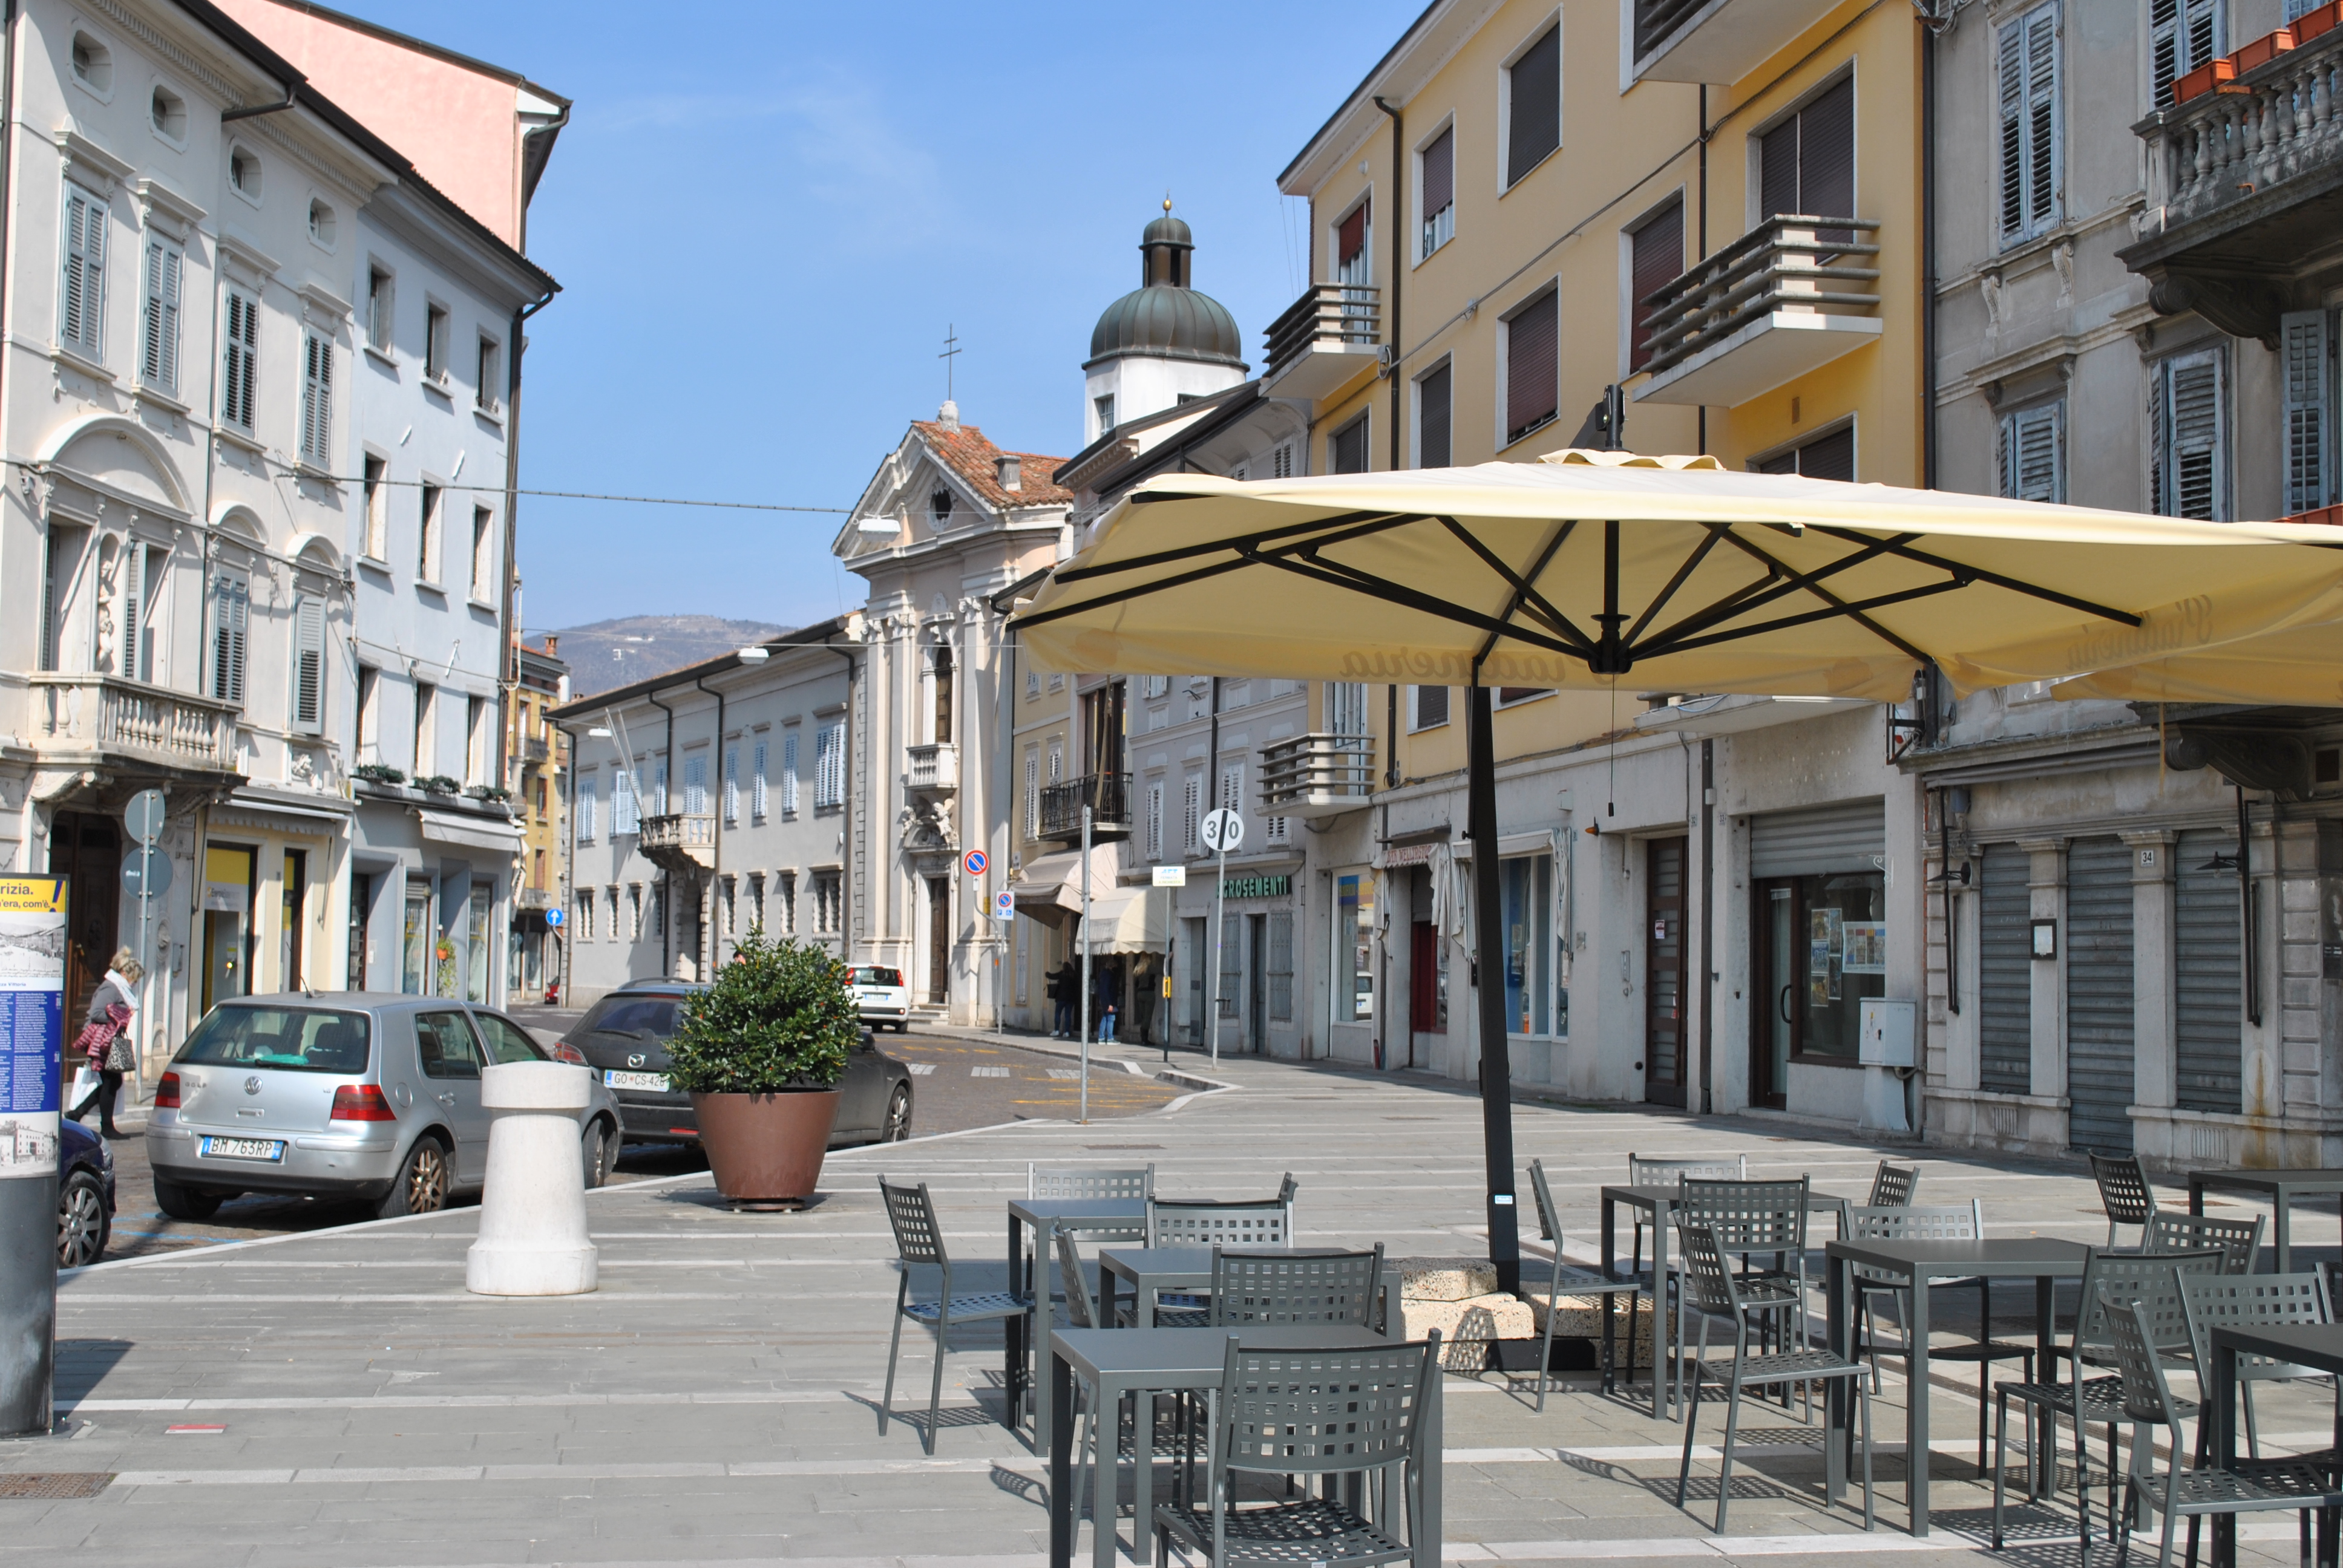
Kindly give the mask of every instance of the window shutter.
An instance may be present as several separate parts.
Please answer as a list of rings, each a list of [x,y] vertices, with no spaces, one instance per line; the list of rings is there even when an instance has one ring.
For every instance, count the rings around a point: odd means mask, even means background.
[[[1444,131],[1426,147],[1422,156],[1422,202],[1423,216],[1427,222],[1453,203],[1453,126]]]
[[[302,457],[320,467],[330,466],[330,437],[332,350],[329,342],[312,334],[305,338],[303,408],[300,435]]]
[[[1560,145],[1560,26],[1557,23],[1517,59],[1508,73],[1510,92],[1506,182],[1509,186],[1524,176]]]
[[[1506,394],[1508,445],[1553,419],[1558,409],[1557,295],[1551,291],[1508,319],[1507,328]]]
[[[1651,296],[1664,288],[1684,270],[1684,211],[1680,197],[1661,213],[1648,219],[1633,236],[1630,287],[1630,369],[1642,369],[1651,357],[1649,313]]]
[[[159,241],[150,240],[146,246],[141,376],[149,384],[163,385],[163,327],[162,309],[164,247]]]
[[[782,809],[785,814],[794,814],[799,809],[799,732],[793,729],[785,732],[783,742],[782,767]]]
[[[140,668],[140,648],[143,633],[142,610],[146,601],[146,569],[147,550],[133,541],[124,552],[119,675],[131,679],[148,679]]]
[[[1163,786],[1160,783],[1151,783],[1147,800],[1146,838],[1147,856],[1151,860],[1161,859],[1162,847]]]
[[[684,812],[689,815],[703,815],[708,813],[707,759],[703,755],[686,759]]]
[[[2158,406],[2155,411],[2156,449],[2153,477],[2160,512],[2171,516],[2208,520],[2217,519],[2221,487],[2222,391],[2217,354],[2210,350],[2168,359],[2159,366],[2151,384]]]
[[[1798,151],[1799,210],[1820,216],[1853,216],[1855,209],[1855,173],[1854,81],[1851,76],[1843,79],[1800,112]]]
[[[1998,92],[2000,231],[2005,239],[2019,238],[2026,233],[2026,99],[2025,18],[2006,22],[1999,30],[1997,80]]]
[[[1038,754],[1029,751],[1024,758],[1024,783],[1023,804],[1026,838],[1037,838],[1039,833],[1039,777],[1040,762]]]
[[[1413,689],[1415,707],[1415,727],[1420,729],[1445,725],[1449,721],[1450,705],[1450,689],[1444,686],[1418,686]]]
[[[2217,0],[2152,0],[2150,13],[2152,41],[2152,107],[2162,108],[2171,106],[2173,86],[2177,78],[2222,53]]]
[[[1189,774],[1184,782],[1182,843],[1183,854],[1192,856],[1198,852],[1202,781],[1200,774]]]
[[[2328,457],[2331,422],[2328,321],[2324,310],[2288,313],[2281,319],[2287,456],[2286,478],[2286,511],[2292,515],[2328,505],[2332,489]]]
[[[59,336],[63,341],[94,360],[102,360],[103,285],[106,205],[80,188],[68,186],[65,207],[65,273]]]
[[[325,643],[325,600],[317,595],[304,594],[297,597],[294,614],[293,729],[314,734],[322,729]]]
[[[1222,772],[1219,805],[1221,809],[1235,811],[1241,817],[1248,817],[1243,798],[1243,768],[1241,763],[1224,766]]]
[[[2045,5],[2025,18],[2027,116],[2027,211],[2029,229],[2037,232],[2054,226],[2057,220],[2057,11],[2055,5]]]
[[[736,823],[739,819],[739,793],[738,777],[739,752],[737,746],[726,749],[723,759],[721,784],[722,795],[722,816],[727,824]]]
[[[2052,502],[2063,499],[2063,403],[2016,411],[2001,421],[2002,494],[2012,498]]]
[[[227,339],[224,357],[225,417],[248,430],[254,423],[257,307],[252,300],[232,289],[227,294]]]
[[[1421,379],[1418,385],[1419,419],[1418,466],[1423,467],[1446,467],[1453,462],[1452,412],[1452,377],[1450,367],[1444,365]]]
[[[1795,116],[1763,136],[1760,141],[1760,217],[1801,212],[1798,186],[1799,120]]]
[[[241,706],[244,700],[248,604],[248,587],[243,577],[225,572],[215,578],[213,698]]]
[[[1338,276],[1347,276],[1347,270],[1363,253],[1366,242],[1367,204],[1363,203],[1337,226],[1337,257]]]
[[[755,743],[753,758],[753,772],[751,790],[751,809],[753,817],[760,820],[768,815],[769,808],[768,779],[769,742],[760,739]]]
[[[595,779],[588,778],[579,780],[577,799],[578,836],[582,841],[592,841],[596,832],[597,786]],[[590,892],[583,908],[588,910],[592,908]],[[584,934],[590,935],[590,926]]]

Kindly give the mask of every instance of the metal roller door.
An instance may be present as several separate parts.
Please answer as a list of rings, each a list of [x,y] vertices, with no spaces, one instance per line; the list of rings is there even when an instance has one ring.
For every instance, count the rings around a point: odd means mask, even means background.
[[[1830,874],[1882,869],[1885,851],[1884,799],[1874,798],[1841,804],[1754,816],[1751,819],[1752,876],[1756,879]]]
[[[2070,1144],[2075,1148],[2106,1153],[2130,1153],[2134,1132],[2127,1111],[2135,1098],[2133,944],[2134,935],[2131,850],[2119,839],[2110,836],[2074,840],[2068,851],[2066,958]]]
[[[2030,855],[2015,844],[1994,844],[1984,847],[1980,877],[1979,1010],[1980,1087],[1986,1091],[2024,1094],[2031,1091]]]
[[[2242,1000],[2241,996],[2242,949],[2237,838],[2233,830],[2184,831],[2176,845],[2176,959],[2177,1020],[2177,1105],[2187,1110],[2235,1113],[2241,1110]]]

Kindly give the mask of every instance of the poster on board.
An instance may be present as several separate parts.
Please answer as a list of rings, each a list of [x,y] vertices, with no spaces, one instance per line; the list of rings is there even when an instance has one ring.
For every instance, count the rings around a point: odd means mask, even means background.
[[[48,1176],[57,1170],[63,1030],[63,995],[66,939],[67,884],[64,878],[0,876],[0,1179]]]

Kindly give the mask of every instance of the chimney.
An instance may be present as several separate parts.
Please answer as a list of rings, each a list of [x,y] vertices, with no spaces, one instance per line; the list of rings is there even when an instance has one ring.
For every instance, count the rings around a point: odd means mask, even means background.
[[[957,432],[960,427],[959,412],[956,402],[948,399],[940,406],[938,416],[938,422],[946,432]]]
[[[998,483],[1003,490],[1014,492],[1021,490],[1021,457],[1012,453],[1001,453],[995,458]]]
[[[558,634],[548,633],[544,638],[546,656],[549,658],[558,658]]]

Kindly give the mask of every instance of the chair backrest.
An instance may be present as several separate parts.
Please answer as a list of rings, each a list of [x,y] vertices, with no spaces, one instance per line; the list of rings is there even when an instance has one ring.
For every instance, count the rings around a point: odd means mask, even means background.
[[[1896,1167],[1883,1160],[1875,1171],[1868,1200],[1868,1205],[1875,1208],[1907,1205],[1912,1203],[1919,1175],[1916,1168]]]
[[[1343,1350],[1274,1351],[1247,1349],[1234,1333],[1229,1337],[1212,1450],[1212,1493],[1218,1506],[1227,1469],[1287,1475],[1351,1473],[1417,1461],[1419,1423],[1439,1392],[1436,1382],[1437,1330],[1423,1341],[1367,1344]]]
[[[1541,1161],[1533,1159],[1529,1167],[1533,1194],[1538,1214],[1541,1238],[1559,1242],[1561,1231],[1547,1179]]]
[[[925,1182],[913,1186],[900,1186],[890,1183],[882,1174],[879,1181],[902,1263],[949,1265],[941,1232]]]
[[[2300,1323],[2325,1323],[2333,1322],[2331,1300],[2324,1277],[2315,1271],[2280,1274],[2189,1275],[2179,1280],[2179,1290],[2198,1369],[2210,1370],[2212,1363],[2211,1332],[2217,1327]],[[2237,1370],[2240,1378],[2293,1375],[2285,1364],[2268,1357],[2240,1353]]]
[[[2153,1316],[2145,1303],[2110,1304],[2105,1313],[2122,1383],[2124,1414],[2128,1421],[2168,1425],[2177,1431],[2176,1412],[2158,1351]]]
[[[1708,1223],[1684,1223],[1678,1227],[1684,1279],[1690,1283],[1693,1304],[1701,1312],[1731,1319],[1739,1333],[1743,1327],[1742,1302],[1715,1228]]]
[[[1982,1237],[1981,1201],[1973,1200],[1967,1204],[1920,1206],[1914,1205],[1852,1206],[1842,1210],[1842,1237],[1848,1240],[1899,1240],[1971,1241]],[[1905,1275],[1859,1263],[1853,1271],[1860,1280],[1903,1282]]]
[[[2081,1368],[2087,1351],[2105,1352],[2112,1346],[2111,1311],[2138,1303],[2150,1307],[2149,1324],[2160,1349],[2190,1350],[2186,1315],[2179,1304],[2180,1280],[2189,1275],[2219,1275],[2225,1255],[2217,1250],[2157,1254],[2122,1252],[2088,1247],[2071,1351],[2075,1382],[2082,1382]]]
[[[1147,1208],[1147,1242],[1148,1246],[1217,1245],[1254,1248],[1282,1247],[1291,1241],[1291,1200],[1282,1195],[1280,1199],[1262,1201],[1236,1201],[1149,1199]]]
[[[1066,1229],[1053,1226],[1051,1230],[1071,1326],[1077,1329],[1091,1329],[1098,1326],[1096,1309],[1087,1285],[1082,1265],[1071,1232]]]
[[[1697,1160],[1651,1159],[1629,1154],[1629,1184],[1634,1186],[1674,1185],[1684,1176],[1703,1180],[1739,1181],[1747,1179],[1747,1158],[1745,1154],[1726,1159]]]
[[[1371,1251],[1325,1250],[1248,1252],[1214,1249],[1210,1326],[1249,1324],[1373,1325],[1383,1269],[1383,1246],[1378,1242]]]
[[[2089,1160],[2109,1224],[2147,1224],[2156,1211],[2156,1201],[2140,1161],[2135,1156],[2112,1158],[2093,1154]]]
[[[1029,1198],[1070,1201],[1127,1199],[1142,1201],[1151,1198],[1154,1169],[1152,1162],[1140,1169],[1029,1164]]]
[[[2268,1217],[2220,1218],[2158,1210],[2151,1217],[2142,1251],[2150,1253],[2221,1248],[2226,1257],[2225,1273],[2251,1274],[2258,1261]]]
[[[1699,1223],[1713,1228],[1719,1249],[1727,1253],[1804,1251],[1808,1211],[1808,1180],[1749,1181],[1701,1180],[1687,1176],[1681,1179],[1675,1216],[1678,1225]]]

